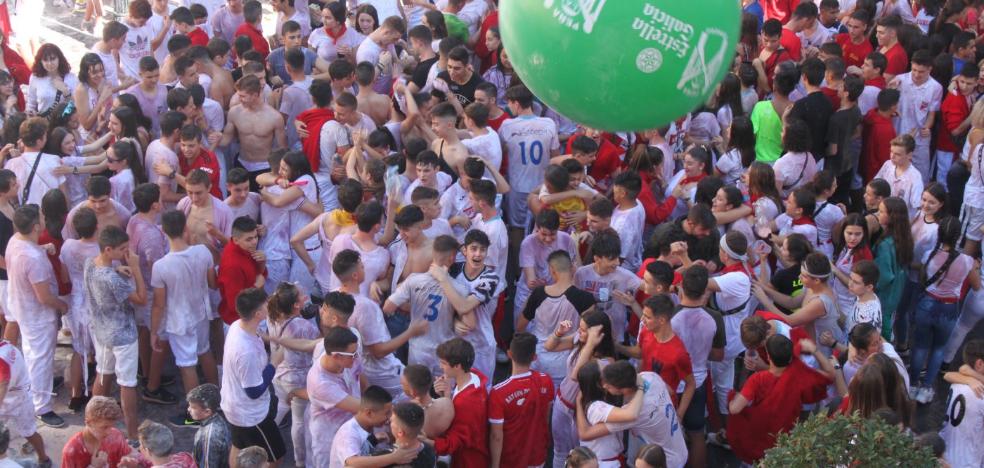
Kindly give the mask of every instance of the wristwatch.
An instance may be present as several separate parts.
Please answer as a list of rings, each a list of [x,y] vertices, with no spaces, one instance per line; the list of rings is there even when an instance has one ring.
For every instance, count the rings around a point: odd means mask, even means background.
[[[176,177],[177,171],[176,169],[173,169],[171,173],[167,176],[169,179],[173,179]]]

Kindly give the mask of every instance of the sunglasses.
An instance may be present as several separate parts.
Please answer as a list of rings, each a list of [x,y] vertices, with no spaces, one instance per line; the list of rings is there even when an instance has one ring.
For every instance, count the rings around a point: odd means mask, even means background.
[[[336,352],[331,352],[330,354],[338,356],[353,358],[355,358],[359,356],[359,352],[357,351],[351,353],[335,351]]]

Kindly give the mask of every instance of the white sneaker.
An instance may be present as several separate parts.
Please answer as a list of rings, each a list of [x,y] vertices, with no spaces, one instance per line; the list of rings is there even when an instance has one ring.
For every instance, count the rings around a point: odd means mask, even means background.
[[[918,395],[921,388],[913,386],[911,386],[908,390],[909,399],[913,401],[916,401]]]
[[[935,394],[934,390],[930,387],[924,387],[920,389],[917,395],[916,400],[920,403],[925,404],[929,404],[933,399]]]

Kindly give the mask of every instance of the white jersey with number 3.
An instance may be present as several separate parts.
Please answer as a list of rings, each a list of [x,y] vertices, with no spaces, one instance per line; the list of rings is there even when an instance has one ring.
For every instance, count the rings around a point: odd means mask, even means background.
[[[545,170],[550,163],[551,151],[559,149],[559,143],[556,124],[553,120],[531,115],[526,115],[504,121],[499,130],[499,134],[505,146],[508,156],[508,181],[513,191],[520,193],[529,193],[543,182]]]
[[[946,405],[945,424],[940,434],[946,443],[944,458],[954,468],[976,468],[984,466],[984,444],[981,444],[981,435],[984,431],[984,400],[977,397],[968,385],[958,384],[953,384]]]
[[[398,286],[388,300],[399,306],[409,302],[411,321],[427,320],[429,324],[428,332],[410,339],[409,344],[408,363],[427,366],[435,377],[443,374],[440,369],[436,352],[437,346],[455,337],[453,323],[455,311],[436,279],[428,273],[414,273]],[[456,281],[450,282],[461,296],[467,296],[469,292],[466,286]]]

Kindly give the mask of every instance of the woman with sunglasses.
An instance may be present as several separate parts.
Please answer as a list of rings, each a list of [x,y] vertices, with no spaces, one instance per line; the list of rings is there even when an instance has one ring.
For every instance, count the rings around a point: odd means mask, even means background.
[[[72,98],[74,89],[78,86],[78,79],[75,74],[71,73],[71,67],[61,50],[55,44],[48,43],[41,46],[36,55],[29,84],[26,111],[29,115],[48,116],[54,106]]]

